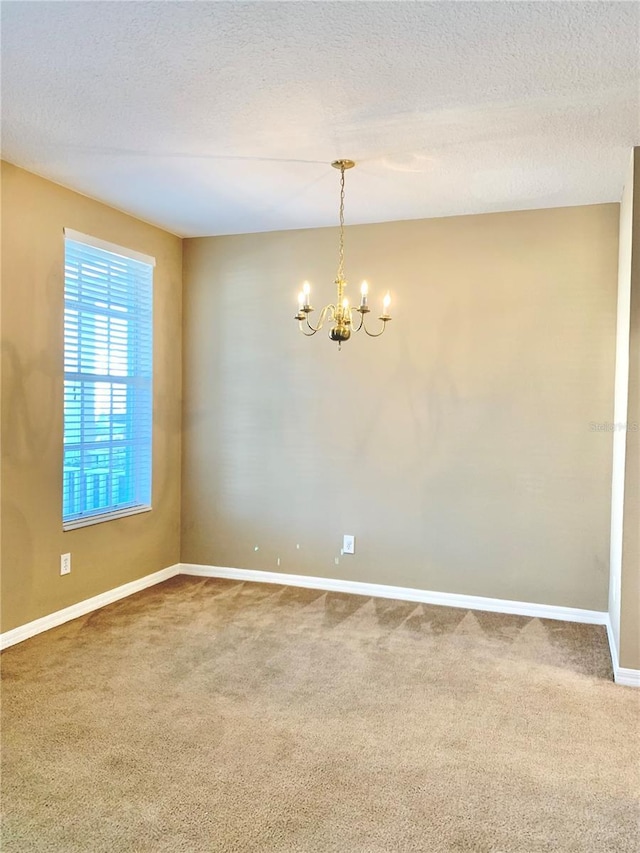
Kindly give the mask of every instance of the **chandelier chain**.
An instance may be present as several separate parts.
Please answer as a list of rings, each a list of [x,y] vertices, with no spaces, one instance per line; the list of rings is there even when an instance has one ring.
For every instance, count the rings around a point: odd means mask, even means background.
[[[345,187],[345,169],[344,165],[341,165],[340,194],[340,200],[339,219],[340,225],[339,248],[339,261],[337,275],[339,281],[344,281],[344,209]]]

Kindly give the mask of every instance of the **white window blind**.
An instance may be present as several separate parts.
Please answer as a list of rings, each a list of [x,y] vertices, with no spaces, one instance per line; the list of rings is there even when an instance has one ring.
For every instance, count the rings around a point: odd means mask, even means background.
[[[153,260],[68,230],[65,235],[64,388],[63,525],[66,529],[151,508],[152,424],[152,308]]]

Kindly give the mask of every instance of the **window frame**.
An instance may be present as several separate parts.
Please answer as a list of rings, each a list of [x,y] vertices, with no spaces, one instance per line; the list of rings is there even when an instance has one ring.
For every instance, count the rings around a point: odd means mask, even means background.
[[[62,526],[64,531],[106,522],[115,519],[152,511],[153,459],[153,406],[154,402],[153,329],[153,306],[155,257],[64,227],[63,236],[64,273],[63,278],[63,299],[65,312],[63,326],[63,384],[65,391],[63,397],[66,406],[66,391],[68,382],[93,383],[105,382],[112,386],[116,384],[133,385],[143,379],[148,396],[148,438],[143,445],[148,455],[148,502],[139,500],[118,506],[112,503],[105,508],[86,509],[86,504],[81,511],[83,515],[69,514],[65,519],[65,452],[69,445],[64,443],[66,413],[63,409],[62,486]],[[151,374],[144,377],[138,373],[123,375],[111,372],[111,367],[105,374],[95,374],[96,379],[91,380],[92,372],[82,373],[79,362],[77,372],[67,370],[66,312],[69,308],[67,290],[67,241],[84,244],[92,249],[107,252],[125,259],[145,264],[151,267],[149,286],[149,328],[142,333],[148,336],[148,356]],[[72,444],[82,453],[83,444],[98,444],[81,440]],[[113,435],[104,448],[111,454],[114,449],[114,440]],[[138,345],[139,338],[136,332],[135,338],[127,343],[127,354],[130,347]],[[125,440],[134,447],[140,447],[139,439],[132,438]],[[113,424],[114,414],[112,407],[109,413],[109,424]],[[83,305],[79,303],[77,307],[79,323]],[[88,488],[81,474],[81,488]],[[139,474],[135,461],[133,475]],[[129,415],[135,425],[135,413]],[[114,469],[110,466],[109,471],[110,476]],[[91,312],[86,309],[86,313],[89,317]],[[107,309],[105,317],[111,312]]]

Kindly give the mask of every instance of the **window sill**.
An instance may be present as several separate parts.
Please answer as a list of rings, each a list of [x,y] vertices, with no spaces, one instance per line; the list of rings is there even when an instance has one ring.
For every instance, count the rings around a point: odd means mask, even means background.
[[[124,508],[120,510],[112,511],[97,515],[79,518],[63,522],[63,531],[67,531],[79,528],[98,524],[125,517],[142,513],[151,512],[152,506],[137,506]]]

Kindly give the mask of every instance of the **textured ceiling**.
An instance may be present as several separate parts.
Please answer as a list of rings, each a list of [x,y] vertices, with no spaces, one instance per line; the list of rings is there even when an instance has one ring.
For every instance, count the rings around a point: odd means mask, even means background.
[[[338,174],[327,164],[336,157],[350,157],[360,165],[347,175],[346,222],[367,222],[619,200],[629,147],[640,142],[639,72],[640,4],[633,2],[301,2],[2,2],[2,138],[4,159],[186,236],[332,225],[337,218]]]

